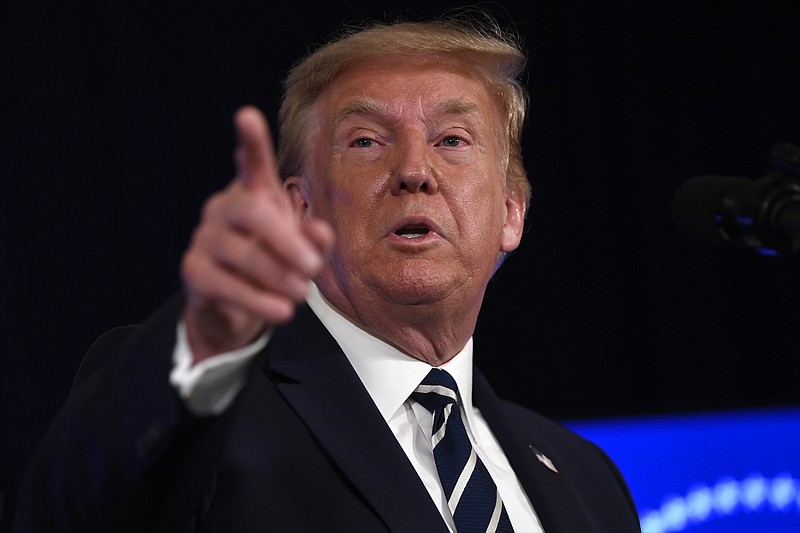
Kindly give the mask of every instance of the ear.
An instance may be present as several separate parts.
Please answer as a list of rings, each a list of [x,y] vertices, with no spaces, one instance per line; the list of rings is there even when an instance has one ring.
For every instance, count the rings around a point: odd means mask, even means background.
[[[526,203],[520,192],[508,189],[505,206],[506,210],[504,223],[501,238],[501,244],[500,251],[506,253],[514,251],[519,245],[521,241],[525,221]]]
[[[301,220],[307,217],[309,208],[308,199],[308,186],[307,182],[304,178],[296,176],[290,176],[283,181],[283,189],[290,207],[298,220]]]

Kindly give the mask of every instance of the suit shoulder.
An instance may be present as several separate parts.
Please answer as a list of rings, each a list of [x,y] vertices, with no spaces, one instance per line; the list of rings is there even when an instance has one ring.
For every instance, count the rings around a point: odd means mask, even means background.
[[[123,353],[129,345],[138,339],[140,344],[144,344],[149,349],[162,351],[170,349],[174,343],[174,334],[180,310],[182,306],[182,295],[176,294],[169,299],[157,310],[142,323],[122,325],[114,327],[99,335],[86,352],[77,370],[73,384],[73,389],[78,383],[88,380],[100,370],[117,359],[119,354]]]
[[[521,430],[526,432],[547,451],[551,458],[563,464],[571,464],[573,473],[580,483],[590,486],[603,486],[597,484],[601,479],[609,480],[620,489],[634,517],[636,513],[636,506],[623,475],[611,457],[598,445],[557,421],[546,417],[530,409],[506,400],[500,400],[507,415],[518,425]]]
[[[88,379],[104,366],[108,362],[111,355],[120,351],[125,344],[140,327],[140,325],[132,324],[130,325],[118,326],[110,329],[98,336],[86,352],[80,363],[73,382],[73,388],[79,383]]]

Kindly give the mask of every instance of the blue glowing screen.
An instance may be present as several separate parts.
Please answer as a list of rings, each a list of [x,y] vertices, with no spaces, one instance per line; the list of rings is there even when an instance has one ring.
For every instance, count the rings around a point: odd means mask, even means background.
[[[800,533],[800,408],[696,414],[564,422],[567,426],[596,443],[607,452],[619,467],[628,483],[639,510],[643,533],[689,532],[694,533]]]

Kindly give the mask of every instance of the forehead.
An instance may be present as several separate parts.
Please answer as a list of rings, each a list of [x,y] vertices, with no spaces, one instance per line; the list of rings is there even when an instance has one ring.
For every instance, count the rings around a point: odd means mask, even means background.
[[[487,120],[499,117],[501,104],[481,75],[467,63],[454,57],[444,56],[429,57],[421,56],[391,56],[357,64],[343,71],[317,98],[318,109],[334,124],[353,114],[372,114],[395,118],[412,117],[432,118],[438,115],[470,115]]]

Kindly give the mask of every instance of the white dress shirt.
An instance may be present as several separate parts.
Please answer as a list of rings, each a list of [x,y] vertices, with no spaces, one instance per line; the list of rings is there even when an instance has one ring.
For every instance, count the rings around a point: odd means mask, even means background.
[[[415,469],[450,529],[456,531],[436,470],[429,433],[432,426],[432,413],[409,397],[432,368],[429,364],[409,356],[361,329],[329,304],[312,283],[307,301],[310,307],[339,344]],[[460,398],[459,403],[467,432],[478,455],[485,464],[497,486],[516,533],[543,533],[542,528],[530,502],[486,422],[472,403],[472,341],[471,337],[459,354],[440,367],[450,373],[458,385]],[[217,414],[229,405],[244,383],[247,361],[268,342],[269,333],[252,345],[237,351],[207,359],[194,367],[182,323],[178,329],[178,339],[174,355],[174,368],[169,379],[195,414]]]

